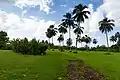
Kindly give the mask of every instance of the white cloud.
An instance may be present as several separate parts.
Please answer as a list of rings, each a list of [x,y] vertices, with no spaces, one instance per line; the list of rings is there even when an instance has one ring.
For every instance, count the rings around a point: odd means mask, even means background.
[[[8,32],[8,34],[11,39],[14,38],[21,38],[28,37],[26,38],[31,39],[35,37],[36,38],[41,40],[45,40],[47,39],[45,33],[46,29],[50,26],[48,25],[55,24],[55,21],[50,21],[52,20],[46,21],[44,19],[40,19],[40,20],[32,16],[29,18],[19,17],[19,16],[12,13],[7,13],[3,11],[0,11],[0,30],[4,30]]]
[[[22,7],[27,7],[28,6],[32,7],[39,6],[40,7],[40,11],[43,11],[47,13],[48,14],[49,13],[51,9],[51,8],[49,7],[53,5],[53,1],[51,0],[13,0],[15,5],[16,6],[22,9],[24,8]]]

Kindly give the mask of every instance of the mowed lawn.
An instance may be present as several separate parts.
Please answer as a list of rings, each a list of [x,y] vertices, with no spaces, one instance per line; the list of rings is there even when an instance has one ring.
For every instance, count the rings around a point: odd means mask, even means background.
[[[12,51],[0,51],[0,80],[57,80],[61,73],[67,72],[66,71],[67,61],[69,58],[67,56],[60,53],[58,53],[51,51],[53,52],[48,51],[48,54],[44,56],[32,56],[17,54]]]
[[[85,64],[92,67],[98,71],[104,74],[105,75],[110,77],[110,80],[120,80],[120,54],[118,53],[113,53],[110,55],[104,55],[104,52],[88,52],[80,51],[76,54],[71,53],[68,51],[62,52],[62,53],[57,50],[55,51],[47,51],[47,55],[43,56],[33,56],[17,54],[15,52],[11,51],[0,51],[0,80],[57,80],[61,73],[65,73],[66,72],[67,62],[70,59],[80,59],[84,60]]]
[[[120,53],[112,53],[111,51],[111,55],[107,55],[103,54],[106,52],[91,52],[93,51],[89,52],[79,51],[78,54],[74,54],[69,52],[65,53],[70,56],[75,57],[75,58],[84,60],[85,64],[88,66],[92,67],[96,70],[107,76],[109,76],[110,80],[120,80]]]

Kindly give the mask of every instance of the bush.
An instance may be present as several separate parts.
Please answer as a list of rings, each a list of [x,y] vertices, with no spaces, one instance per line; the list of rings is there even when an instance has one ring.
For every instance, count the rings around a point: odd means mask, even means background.
[[[48,50],[48,45],[39,41],[35,39],[33,39],[30,41],[29,42],[27,38],[23,38],[25,39],[15,39],[11,42],[12,46],[12,48],[15,52],[24,54],[35,55],[45,55],[46,53],[47,48]]]

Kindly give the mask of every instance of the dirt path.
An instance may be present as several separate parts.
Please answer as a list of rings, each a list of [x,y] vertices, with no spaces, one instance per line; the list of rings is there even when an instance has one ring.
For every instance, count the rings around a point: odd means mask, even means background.
[[[110,80],[108,79],[103,75],[100,73],[96,71],[92,68],[91,67],[87,67],[85,66],[83,61],[81,60],[69,60],[69,63],[67,69],[67,75],[68,73],[67,77],[68,75],[68,80]]]

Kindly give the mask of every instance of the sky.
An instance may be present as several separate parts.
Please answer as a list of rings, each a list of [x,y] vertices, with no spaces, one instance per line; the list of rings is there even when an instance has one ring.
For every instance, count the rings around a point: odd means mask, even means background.
[[[98,40],[98,44],[101,45],[105,44],[106,46],[106,42],[105,35],[100,32],[99,29],[98,22],[102,20],[105,16],[109,18],[110,19],[114,19],[115,21],[115,27],[113,31],[109,33],[109,37],[114,34],[118,31],[120,31],[120,14],[119,16],[120,10],[120,0],[0,0],[0,30],[3,30],[7,32],[10,39],[17,38],[22,38],[26,37],[29,39],[35,38],[37,39],[44,40],[48,40],[45,34],[46,31],[50,24],[55,24],[55,27],[57,27],[62,19],[64,14],[68,12],[72,12],[72,11],[75,6],[75,5],[82,4],[87,5],[88,7],[88,9],[91,13],[88,20],[84,20],[86,21],[80,25],[84,27],[84,33],[83,35],[87,34],[93,38],[95,38]],[[54,37],[54,42],[57,46],[59,44],[57,41],[59,34]],[[75,41],[75,37],[76,37],[74,33],[72,33],[73,44]],[[65,34],[65,40],[68,39],[68,34]],[[112,44],[111,41],[110,43]],[[73,46],[75,45],[74,43]],[[80,47],[80,44],[79,45]]]

